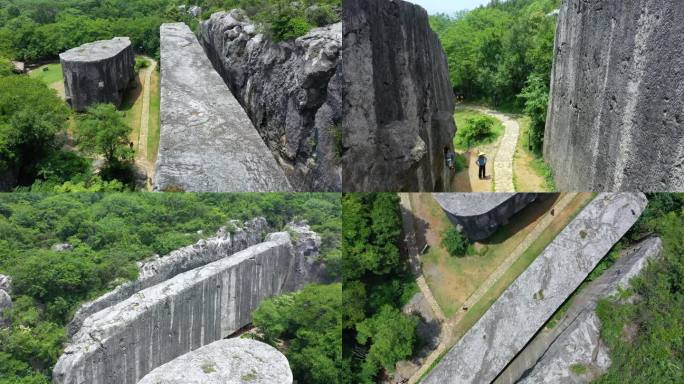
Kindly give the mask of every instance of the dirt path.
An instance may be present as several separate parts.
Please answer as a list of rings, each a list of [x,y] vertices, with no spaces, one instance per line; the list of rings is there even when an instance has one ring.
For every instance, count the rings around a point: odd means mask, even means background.
[[[136,152],[136,164],[144,170],[147,176],[147,189],[151,191],[151,181],[154,176],[154,165],[148,160],[147,149],[149,126],[150,92],[151,76],[157,64],[153,59],[146,57],[144,58],[152,63],[145,70],[143,85],[143,100],[139,134]]]

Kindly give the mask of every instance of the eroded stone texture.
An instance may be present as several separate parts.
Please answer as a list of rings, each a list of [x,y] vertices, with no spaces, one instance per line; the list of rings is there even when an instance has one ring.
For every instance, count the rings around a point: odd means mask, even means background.
[[[454,119],[454,96],[448,73],[447,59],[439,40],[429,25],[427,12],[419,6],[400,0],[343,0],[343,98],[344,121],[343,190],[348,191],[385,191],[428,192],[449,190],[452,176],[445,164],[445,150],[453,151],[452,140],[456,129]]]
[[[251,339],[232,338],[217,341],[181,356],[157,368],[145,376],[138,384],[242,384],[246,383],[255,384],[289,384],[293,383],[293,377],[286,357],[276,349],[267,344]]]
[[[126,299],[87,318],[59,360],[53,371],[53,381],[57,384],[118,384],[135,383],[155,368],[197,348],[228,336],[251,321],[251,314],[264,298],[292,291],[298,288],[296,276],[303,267],[287,232],[269,234],[266,241],[209,264],[188,271],[141,291]]]
[[[191,30],[182,22],[161,25],[161,72],[160,141],[154,183],[155,190],[178,190],[201,192],[240,192],[287,191],[291,188],[282,170],[252,124],[244,110],[212,66]]]
[[[594,0],[565,0],[561,6],[555,45],[555,54],[548,114],[544,140],[544,156],[554,170],[557,185],[560,190],[603,191],[665,191],[684,190],[684,38],[684,7],[681,0],[610,1]]]
[[[111,103],[118,107],[121,103],[125,92],[135,79],[135,73],[134,68],[135,60],[129,37],[117,37],[110,40],[103,40],[85,44],[67,51],[59,55],[63,73],[66,100],[75,111],[84,111],[90,106],[97,103]]]
[[[243,224],[236,221],[229,222],[230,228],[222,227],[217,233],[216,237],[200,240],[196,244],[176,250],[163,257],[157,256],[138,264],[139,275],[137,279],[120,285],[100,297],[81,306],[67,327],[69,336],[73,336],[80,329],[83,322],[88,316],[122,301],[130,297],[135,293],[171,278],[179,274],[231,255],[261,242],[268,230],[268,224],[265,218],[259,217],[248,221]]]
[[[537,336],[520,355],[526,354],[529,348],[534,350],[525,358],[533,363],[527,365],[524,370],[518,369],[518,377],[523,376],[519,383],[524,384],[571,384],[588,383],[606,373],[611,363],[608,347],[600,339],[601,323],[595,311],[598,300],[616,295],[621,290],[628,289],[630,280],[641,273],[650,261],[660,257],[662,250],[662,243],[659,237],[646,240],[629,250],[612,266],[597,279],[589,284],[573,301],[564,318],[549,332],[544,332]],[[578,375],[572,372],[571,366],[580,365],[586,368],[586,372]],[[513,382],[496,380],[496,384]],[[504,374],[514,371],[508,367]]]
[[[432,195],[445,212],[452,223],[473,242],[485,239],[490,236],[500,227],[507,224],[509,219],[518,212],[537,199],[538,195],[534,193],[436,193]]]
[[[314,29],[295,40],[276,43],[263,36],[240,9],[229,12],[217,12],[201,24],[199,38],[213,64],[247,112],[259,133],[284,170],[290,182],[297,191],[340,191],[342,187],[340,160],[336,142],[341,134],[342,106],[340,53],[342,42],[342,23]]]
[[[617,194],[600,194],[573,219],[532,263],[504,292],[489,309],[446,355],[424,380],[425,384],[448,383],[491,383],[496,377],[586,278],[599,262],[636,221],[647,205],[646,196],[640,193],[621,193]]]
[[[8,325],[10,323],[5,319],[3,317],[3,311],[12,307],[12,302],[10,294],[11,290],[11,277],[4,275],[0,275],[0,327]]]

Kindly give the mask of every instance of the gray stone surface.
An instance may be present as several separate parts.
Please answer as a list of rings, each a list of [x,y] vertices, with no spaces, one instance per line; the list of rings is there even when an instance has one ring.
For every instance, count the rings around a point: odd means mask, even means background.
[[[423,382],[427,384],[446,383],[490,383],[522,349],[527,343],[586,278],[599,262],[636,221],[647,205],[646,196],[640,193],[621,193],[617,194],[600,194],[573,219],[519,277],[515,280],[478,321],[457,343],[428,375]]]
[[[182,22],[161,25],[161,70],[160,141],[153,189],[160,191],[174,189],[197,192],[242,192],[287,191],[291,188],[282,170],[252,124],[244,110],[212,66],[191,30]]]
[[[52,246],[51,249],[52,250],[56,252],[64,252],[73,250],[73,246],[71,244],[67,243],[57,243]]]
[[[7,291],[11,291],[11,281],[12,281],[10,276],[0,274],[0,289]]]
[[[135,78],[134,66],[136,62],[129,37],[116,37],[110,40],[103,40],[85,44],[62,53],[59,55],[64,78],[65,96],[67,101],[75,111],[84,111],[90,106],[97,103],[111,103],[118,107],[122,102],[125,92],[132,84]]]
[[[629,289],[630,280],[641,273],[650,261],[660,257],[662,252],[662,243],[660,238],[652,238],[644,241],[628,251],[596,280],[592,282],[576,297],[564,318],[551,331],[541,333],[525,349],[521,355],[526,353],[531,346],[534,351],[526,359],[534,361],[522,370],[517,370],[523,377],[519,384],[571,384],[588,383],[606,373],[611,363],[607,346],[603,343],[600,337],[601,323],[595,311],[598,301],[615,295],[621,290]],[[579,375],[573,373],[570,367],[576,364],[581,365],[587,369],[586,373]],[[496,384],[514,382],[497,380]],[[509,373],[510,365],[504,373]]]
[[[141,291],[126,299],[87,318],[53,369],[53,383],[58,384],[110,384],[135,383],[155,368],[197,348],[228,336],[251,322],[251,313],[264,298],[292,291],[298,289],[296,276],[301,268],[301,256],[296,253],[288,232],[269,234],[266,241],[209,264],[188,271]]]
[[[564,0],[561,6],[556,37],[548,116],[544,141],[544,156],[553,169],[559,191],[684,191],[684,72],[684,22],[684,7],[681,0],[606,1],[598,0]]]
[[[286,357],[276,349],[267,344],[255,340],[234,338],[214,342],[175,359],[157,368],[142,379],[137,384],[291,384],[294,380]]]
[[[269,228],[265,218],[259,217],[248,221],[243,224],[235,221],[229,223],[230,228],[222,227],[218,232],[216,237],[200,240],[196,244],[176,250],[163,257],[154,257],[138,264],[139,275],[136,280],[126,282],[94,300],[83,304],[76,313],[67,328],[70,338],[78,331],[87,317],[95,313],[120,302],[140,291],[169,279],[179,274],[229,256],[261,242]]]
[[[8,309],[12,307],[12,302],[11,297],[8,292],[2,289],[0,289],[0,327],[6,326],[10,323],[4,318],[3,313],[6,309]]]
[[[453,176],[445,165],[444,149],[453,150],[452,140],[455,133],[454,110],[454,96],[448,73],[447,59],[437,35],[430,28],[427,12],[419,6],[400,0],[343,0],[344,23],[343,28],[343,98],[344,121],[343,190],[348,191],[383,191],[428,192],[448,191]]]
[[[342,107],[340,50],[342,43],[342,23],[314,29],[304,36],[295,40],[276,43],[264,37],[250,21],[241,10],[215,13],[201,24],[199,38],[214,66],[221,75],[245,109],[265,142],[284,169],[290,182],[297,191],[340,191],[342,187],[340,159],[336,149],[336,136],[341,135]]]
[[[445,212],[452,223],[471,240],[476,241],[483,240],[490,236],[500,227],[508,223],[511,217],[537,199],[538,194],[534,193],[436,193],[432,195]]]

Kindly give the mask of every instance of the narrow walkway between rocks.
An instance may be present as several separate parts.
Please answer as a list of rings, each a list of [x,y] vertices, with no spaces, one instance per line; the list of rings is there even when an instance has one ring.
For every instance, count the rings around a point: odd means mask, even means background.
[[[519,125],[517,121],[509,116],[499,112],[484,108],[476,108],[481,112],[493,117],[502,122],[504,126],[505,130],[498,147],[494,160],[494,192],[515,192],[513,180],[513,163],[520,131]]]
[[[154,176],[154,165],[148,159],[147,147],[148,147],[149,122],[151,75],[156,68],[157,62],[148,57],[144,58],[152,63],[146,70],[143,84],[143,100],[140,125],[140,127],[135,163],[144,170],[147,177],[146,186],[147,191],[152,189],[151,181]]]

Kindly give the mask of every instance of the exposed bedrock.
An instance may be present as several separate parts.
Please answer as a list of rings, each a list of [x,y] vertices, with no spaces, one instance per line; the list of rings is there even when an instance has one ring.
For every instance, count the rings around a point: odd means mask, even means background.
[[[197,348],[228,336],[251,322],[251,314],[261,301],[265,298],[299,289],[304,282],[298,277],[306,267],[303,255],[297,254],[298,246],[293,244],[288,231],[269,234],[265,241],[229,256],[180,274],[160,283],[140,291],[125,299],[86,318],[81,328],[74,336],[53,370],[53,382],[57,384],[133,384],[155,368]]]
[[[241,384],[245,383],[256,384],[292,384],[293,377],[286,357],[276,349],[267,344],[251,339],[233,338],[214,342],[179,357],[157,368],[143,378],[138,384]]]
[[[3,316],[3,312],[8,309],[12,307],[12,302],[10,294],[11,290],[11,280],[9,276],[4,275],[0,275],[0,327],[8,325],[9,323]]]
[[[135,79],[135,73],[134,68],[135,60],[129,37],[117,37],[110,40],[103,40],[85,44],[67,51],[59,55],[63,73],[66,100],[75,111],[84,111],[90,106],[97,103],[111,103],[118,107],[121,103],[125,92]]]
[[[452,140],[456,129],[454,119],[454,100],[446,56],[438,38],[429,25],[427,12],[419,6],[400,0],[343,0],[343,98],[344,104],[343,175],[345,191],[393,191],[418,192],[448,191],[452,177],[445,163],[445,150],[453,151]]]
[[[555,44],[555,54],[551,85],[551,91],[544,142],[544,156],[554,170],[557,185],[560,190],[605,191],[663,191],[684,190],[684,55],[684,22],[684,9],[681,0],[608,1],[594,0],[564,0],[560,12]]]
[[[599,262],[636,221],[647,205],[646,196],[641,193],[620,193],[616,194],[600,194],[573,219],[517,279],[513,282],[469,331],[454,346],[424,380],[425,384],[448,383],[491,383],[497,376],[586,278]]]
[[[263,141],[242,107],[214,69],[192,31],[182,22],[161,25],[161,72],[160,139],[154,184],[156,191],[175,190],[202,192],[236,192],[289,191],[291,187],[284,173]]]
[[[500,227],[507,224],[510,218],[538,198],[538,194],[534,193],[436,193],[432,195],[445,212],[450,221],[465,235],[472,241],[477,241],[485,239],[490,236]]]
[[[342,106],[340,53],[342,42],[342,23],[314,29],[293,41],[274,42],[260,34],[241,9],[237,9],[230,12],[217,12],[201,24],[199,38],[214,66],[247,112],[262,138],[283,168],[294,189],[302,191],[341,191],[342,185],[338,144],[341,134]]]
[[[535,337],[497,379],[494,384],[514,383],[520,377],[520,384],[569,384],[588,383],[606,373],[611,363],[607,346],[600,339],[601,323],[595,311],[598,301],[618,294],[620,290],[628,290],[630,280],[641,273],[650,261],[660,257],[662,250],[661,238],[651,238],[626,251],[620,259],[597,279],[589,284],[575,297],[569,309],[560,322],[550,330],[544,330]],[[582,366],[587,370],[582,374],[573,373],[571,366]]]
[[[81,306],[67,327],[69,336],[73,336],[80,329],[83,322],[88,316],[122,301],[142,290],[164,281],[179,274],[215,261],[262,242],[269,228],[265,218],[261,217],[247,221],[243,224],[232,220],[227,227],[222,227],[217,233],[216,237],[198,241],[196,244],[176,250],[163,257],[156,256],[148,260],[138,263],[139,274],[137,279],[120,285],[113,290]]]

